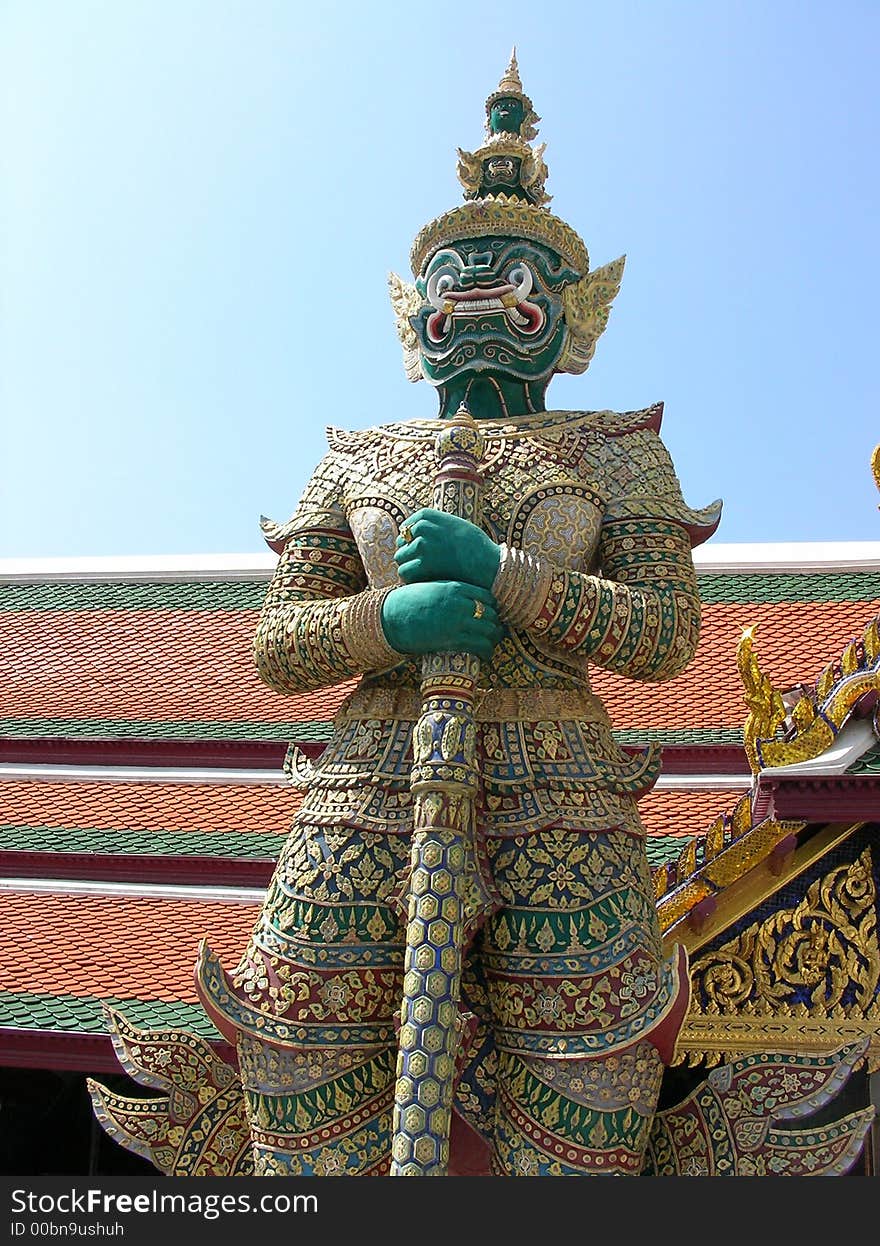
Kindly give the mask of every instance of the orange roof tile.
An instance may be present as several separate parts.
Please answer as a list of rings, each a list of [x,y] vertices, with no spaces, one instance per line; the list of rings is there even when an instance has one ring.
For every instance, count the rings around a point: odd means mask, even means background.
[[[704,833],[720,814],[729,812],[743,794],[741,787],[714,791],[653,790],[639,801],[639,812],[649,839],[674,838],[687,839]]]
[[[603,699],[616,729],[703,728],[742,727],[747,713],[736,663],[736,647],[746,625],[757,624],[754,650],[760,666],[777,690],[800,682],[811,683],[854,637],[861,636],[867,624],[880,612],[880,601],[832,603],[795,602],[704,606],[701,635],[696,656],[687,670],[673,680],[659,684],[637,684],[594,668],[592,676],[594,690]]]
[[[341,686],[295,697],[282,697],[260,682],[251,655],[251,643],[258,613],[249,611],[156,610],[68,611],[0,613],[0,717],[40,716],[161,721],[172,719],[259,722],[320,721],[332,718],[347,689]]]
[[[126,896],[0,891],[0,991],[196,1002],[191,976],[199,941],[204,936],[226,966],[237,964],[258,911],[259,904]],[[142,819],[141,824],[180,828],[193,811],[187,800],[197,790],[202,804],[196,805],[201,826],[207,813],[230,828],[240,825],[236,812],[243,794],[266,798],[261,829],[276,829],[271,820],[291,812],[293,788],[252,789],[163,784],[33,783],[3,783],[2,790],[14,794],[20,816],[30,818],[49,788],[65,818],[105,819],[103,825],[114,827],[123,811]],[[704,831],[719,814],[731,808],[742,791],[721,789],[717,791],[655,790],[643,798],[639,807],[649,838],[688,838]],[[91,795],[104,788],[114,788],[113,803],[90,804]],[[150,822],[149,794],[164,789],[154,808],[155,822]]]
[[[301,801],[301,794],[291,786],[152,782],[55,780],[43,777],[31,780],[0,782],[0,823],[28,826],[165,831],[235,831],[245,833],[286,832]]]
[[[142,782],[88,782],[40,778],[31,780],[0,782],[0,824],[45,828],[85,827],[100,830],[126,830],[186,832],[238,832],[244,834],[286,834],[303,796],[291,786]],[[640,800],[639,810],[649,836],[683,835],[690,836],[700,833],[741,795],[741,788],[726,788],[713,791],[653,790]]]
[[[0,718],[113,721],[125,720],[144,724],[169,722],[252,724],[270,734],[272,724],[329,722],[354,681],[299,696],[279,696],[260,682],[251,659],[251,639],[258,612],[245,610],[53,610],[0,612]],[[664,684],[637,683],[594,669],[594,689],[603,697],[618,731],[741,728],[746,712],[736,667],[735,648],[744,627],[757,623],[756,652],[761,666],[776,687],[811,681],[880,610],[880,599],[849,602],[718,603],[704,605],[701,639],[695,660],[681,676]]]
[[[199,940],[205,936],[223,963],[233,968],[240,958],[260,906],[254,904],[75,894],[22,892],[0,892],[0,991],[107,997],[131,996],[144,1000],[197,1002],[192,978]]]

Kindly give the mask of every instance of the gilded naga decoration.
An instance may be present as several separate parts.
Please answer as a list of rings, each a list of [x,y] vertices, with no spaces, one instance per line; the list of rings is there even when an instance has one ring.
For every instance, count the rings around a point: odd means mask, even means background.
[[[745,701],[749,711],[743,729],[744,745],[752,773],[758,773],[761,767],[758,745],[759,740],[772,737],[784,723],[786,716],[786,708],[781,695],[773,686],[766,674],[760,668],[754,650],[754,644],[756,627],[753,625],[743,630],[736,652],[737,666],[743,686]]]
[[[358,679],[336,717],[332,739],[313,768],[294,761],[288,772],[305,793],[241,962],[227,970],[206,945],[199,950],[196,985],[207,1014],[237,1052],[237,1070],[205,1064],[204,1103],[247,1133],[247,1158],[228,1140],[228,1153],[256,1175],[635,1175],[679,1170],[676,1122],[665,1122],[662,1147],[649,1150],[665,1068],[672,1064],[691,992],[684,947],[664,948],[638,802],[660,773],[657,747],[633,755],[616,744],[607,712],[589,684],[594,665],[641,683],[673,679],[692,662],[700,630],[700,602],[691,548],[716,531],[722,503],[695,510],[686,503],[660,432],[662,404],[630,412],[547,409],[546,393],[553,375],[587,369],[622,281],[623,257],[592,271],[583,239],[547,207],[545,148],[533,147],[538,119],[514,58],[486,104],[486,141],[457,159],[465,199],[420,229],[411,250],[412,281],[393,274],[388,283],[407,376],[437,391],[438,416],[328,433],[329,444],[291,519],[270,529],[278,560],[255,631],[254,660],[263,682],[284,696]],[[138,1112],[92,1086],[101,1121],[137,1142]],[[150,1035],[137,1043],[146,1078],[153,1077]],[[164,1148],[163,1172],[179,1162]]]

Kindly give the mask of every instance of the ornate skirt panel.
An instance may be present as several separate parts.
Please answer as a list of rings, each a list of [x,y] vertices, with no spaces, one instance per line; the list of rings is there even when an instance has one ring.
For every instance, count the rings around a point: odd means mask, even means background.
[[[552,825],[572,830],[603,830],[619,826],[641,836],[644,832],[637,813],[636,799],[652,786],[659,771],[659,753],[653,750],[632,756],[618,746],[605,719],[599,713],[592,719],[515,719],[508,721],[477,721],[478,751],[481,768],[481,793],[477,817],[483,836],[510,838]],[[306,793],[300,817],[317,825],[346,825],[383,833],[411,834],[413,825],[411,786],[413,720],[343,717],[332,740],[314,767],[300,763],[291,754],[287,770]]]
[[[575,832],[555,828],[487,843],[494,877],[503,905],[487,920],[467,952],[461,1007],[473,1015],[467,1051],[460,1060],[455,1110],[493,1145],[496,1172],[558,1175],[591,1171],[637,1172],[663,1066],[654,1037],[681,1008],[683,984],[677,957],[664,963],[646,853],[641,839],[623,831]],[[239,965],[229,974],[207,956],[198,971],[202,998],[221,1031],[239,1044],[257,1165],[262,1173],[383,1173],[390,1135],[405,930],[397,899],[405,888],[409,866],[408,839],[344,826],[311,825],[300,816],[280,858],[268,895]]]
[[[409,874],[409,842],[401,836],[375,834],[346,827],[314,826],[299,819],[283,848],[259,916],[238,966],[228,975],[213,962],[203,962],[198,978],[203,999],[223,1034],[248,1033],[282,1047],[321,1049],[383,1046],[394,1042],[396,1013],[402,990],[405,925],[396,902]]]
[[[317,1051],[280,1050],[243,1033],[238,1041],[238,1056],[252,1142],[255,1175],[342,1176],[386,1174],[389,1166],[396,1055],[393,1048]]]
[[[664,1065],[654,1045],[646,1040],[624,1051],[604,1058],[564,1060],[527,1057],[502,1051],[497,1073],[497,1103],[492,1151],[492,1167],[495,1175],[540,1176],[638,1175],[643,1167],[651,1125],[659,1097]]]
[[[679,991],[675,960],[664,962],[648,863],[642,842],[621,830],[599,835],[554,829],[533,835],[488,844],[492,875],[504,906],[489,918],[481,935],[480,950],[497,1047],[522,1053],[586,1056],[617,1050],[639,1040],[660,1023]]]

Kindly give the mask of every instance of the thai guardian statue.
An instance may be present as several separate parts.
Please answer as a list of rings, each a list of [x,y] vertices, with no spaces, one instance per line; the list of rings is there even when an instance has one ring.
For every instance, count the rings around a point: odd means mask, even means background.
[[[591,272],[586,244],[546,207],[544,147],[533,148],[538,118],[523,91],[515,58],[487,102],[485,143],[474,153],[459,152],[464,201],[420,230],[411,251],[413,282],[389,280],[408,378],[434,385],[440,406],[436,417],[329,434],[329,444],[292,518],[270,533],[280,554],[256,630],[254,656],[262,680],[287,697],[360,677],[336,717],[333,738],[311,773],[294,759],[293,775],[306,789],[255,928],[238,967],[226,973],[206,947],[198,970],[201,998],[218,1028],[237,1045],[257,1174],[420,1174],[472,1170],[481,1146],[495,1175],[639,1174],[665,1068],[689,1002],[684,950],[664,960],[637,800],[656,781],[659,753],[626,754],[612,738],[612,724],[589,682],[592,664],[639,681],[668,680],[692,660],[701,627],[692,545],[707,538],[719,524],[720,503],[694,511],[686,503],[659,432],[661,406],[635,412],[555,411],[545,404],[553,374],[587,369],[618,290],[624,259]],[[433,814],[454,850],[438,877],[412,855],[414,831]],[[459,481],[458,506],[443,507],[436,491],[444,453],[448,481]],[[414,766],[433,760],[447,770],[414,793]],[[415,889],[428,901],[414,936]],[[456,1153],[468,1151],[470,1168],[456,1168]]]
[[[481,1146],[494,1175],[639,1174],[663,1075],[688,1006],[688,972],[683,949],[664,960],[637,800],[659,775],[659,751],[633,756],[616,745],[605,708],[589,687],[592,664],[639,681],[671,680],[692,661],[700,632],[700,604],[691,550],[718,527],[721,503],[690,509],[659,434],[661,406],[630,413],[548,410],[545,397],[553,374],[586,370],[621,280],[624,258],[592,272],[582,238],[546,207],[544,147],[532,148],[538,117],[523,91],[515,56],[486,105],[486,141],[475,153],[458,153],[465,200],[421,229],[411,250],[413,284],[391,276],[391,293],[408,378],[435,386],[438,416],[350,431],[336,428],[291,520],[270,532],[279,556],[257,627],[253,651],[261,678],[280,694],[290,696],[360,677],[336,717],[333,738],[311,772],[295,758],[289,767],[306,792],[241,963],[227,973],[203,947],[197,976],[204,1005],[238,1052],[257,1175],[415,1175],[477,1170]],[[413,835],[432,819],[443,835],[422,860],[413,855]]]

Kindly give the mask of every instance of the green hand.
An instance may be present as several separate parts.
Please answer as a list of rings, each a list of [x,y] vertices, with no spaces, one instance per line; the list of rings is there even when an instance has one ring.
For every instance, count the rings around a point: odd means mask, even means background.
[[[494,648],[504,634],[504,627],[500,624],[491,593],[482,586],[453,581],[439,581],[401,586],[388,594],[383,603],[381,621],[386,640],[397,652],[416,654],[443,652],[467,652],[483,660],[490,659]]]
[[[428,581],[450,580],[474,584],[490,589],[494,581],[500,561],[500,549],[485,532],[470,522],[451,514],[431,509],[421,509],[409,517],[401,526],[402,535],[397,538],[397,549],[394,556],[400,578],[406,584]]]

